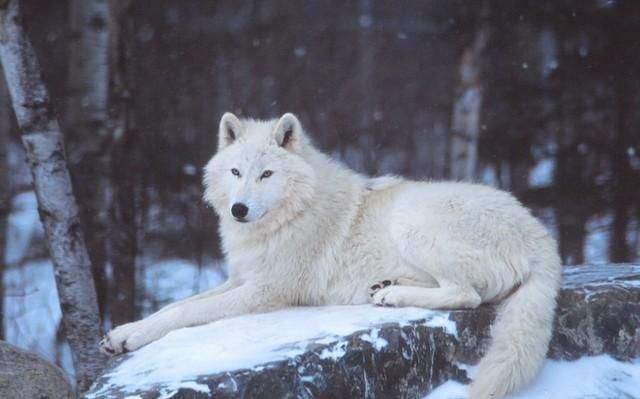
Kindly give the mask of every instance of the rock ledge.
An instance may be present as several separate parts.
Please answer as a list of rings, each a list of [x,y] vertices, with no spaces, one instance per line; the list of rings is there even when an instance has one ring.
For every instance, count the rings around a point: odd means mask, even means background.
[[[475,363],[481,356],[489,341],[489,327],[494,315],[493,307],[484,306],[473,311],[433,312],[414,308],[409,310],[362,307],[341,307],[356,309],[360,318],[363,312],[374,316],[336,331],[350,331],[343,334],[327,333],[327,329],[319,328],[319,335],[295,342],[279,342],[277,348],[270,348],[273,358],[256,355],[255,364],[239,363],[231,350],[231,355],[215,355],[224,351],[224,343],[215,340],[221,337],[213,330],[220,321],[210,325],[177,331],[139,351],[114,359],[86,397],[96,398],[136,396],[143,399],[162,398],[387,398],[395,397],[421,398],[437,386],[450,379],[467,382],[466,365]],[[640,356],[640,265],[565,267],[563,288],[560,297],[554,333],[548,356],[555,359],[575,359],[585,356],[608,354],[619,360],[631,360]],[[286,322],[291,311],[265,315],[247,316],[229,321],[226,331],[232,329],[233,334],[249,334],[246,342],[253,344],[259,333],[238,329],[243,320],[254,319],[254,329],[266,323],[283,323],[282,332],[289,331]],[[301,309],[293,311],[300,320],[322,324],[324,315],[346,318],[333,306],[325,311],[321,308]],[[214,349],[211,372],[185,377],[183,359],[185,363],[207,361],[210,345],[219,345],[221,349]],[[265,342],[272,342],[275,336],[266,331]],[[207,341],[192,342],[204,336]],[[392,314],[397,311],[397,322]]]

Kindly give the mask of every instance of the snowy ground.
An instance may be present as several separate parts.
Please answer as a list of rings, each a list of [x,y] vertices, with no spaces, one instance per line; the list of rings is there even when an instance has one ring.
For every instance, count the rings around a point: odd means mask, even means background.
[[[68,374],[72,373],[73,368],[69,348],[65,343],[56,343],[56,335],[61,315],[57,294],[52,266],[48,260],[41,260],[26,263],[20,267],[14,267],[5,271],[4,280],[5,291],[3,320],[5,328],[5,339],[10,343],[24,349],[35,352],[55,363],[61,364]]]
[[[62,365],[66,373],[71,377],[73,370],[69,349],[65,343],[56,343],[56,332],[60,321],[61,313],[58,301],[52,265],[49,260],[38,260],[25,263],[19,267],[11,267],[5,271],[4,280],[5,291],[3,320],[6,340],[17,346],[37,353],[51,361]],[[223,281],[223,277],[218,271],[218,265],[208,265],[201,267],[185,260],[175,259],[153,263],[149,261],[142,274],[144,300],[142,304],[144,315],[148,314],[162,305],[192,295],[205,289],[217,285]]]
[[[532,385],[520,393],[510,396],[510,399],[631,399],[640,398],[640,359],[632,363],[619,362],[608,356],[598,356],[596,357],[586,357],[572,362],[547,360],[541,374]],[[436,389],[424,399],[463,399],[466,392],[466,386],[456,382],[449,381]]]

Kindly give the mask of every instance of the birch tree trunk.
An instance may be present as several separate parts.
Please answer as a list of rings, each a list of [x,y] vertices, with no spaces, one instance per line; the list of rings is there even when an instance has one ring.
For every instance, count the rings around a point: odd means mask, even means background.
[[[9,178],[8,172],[9,168],[8,162],[8,151],[11,122],[10,108],[11,106],[7,89],[4,80],[0,78],[0,340],[4,339],[4,307],[4,281],[5,265],[4,261],[6,248],[5,247],[6,243],[7,223],[9,213],[11,209],[12,189]]]
[[[18,0],[3,0],[0,4],[0,58],[32,174],[37,197],[39,214],[45,230],[47,244],[54,267],[64,326],[71,349],[79,391],[85,391],[105,363],[105,358],[98,350],[98,341],[101,335],[101,328],[94,285],[91,273],[91,266],[78,220],[78,208],[74,198],[64,152],[63,139],[53,107],[43,83],[34,51],[23,30]]]
[[[108,126],[109,47],[108,8],[107,0],[71,0],[70,5],[70,21],[73,33],[70,42],[67,84],[69,88],[65,114],[67,147],[71,172],[80,209],[80,216],[91,261],[101,317],[105,316],[107,285],[105,270],[107,259],[107,215],[109,191],[109,154],[110,138]]]
[[[75,129],[77,125],[79,135],[84,135],[88,129],[92,132],[96,140],[84,140],[90,143],[98,142],[107,138],[108,134],[107,127],[108,111],[107,107],[108,91],[108,49],[109,45],[108,14],[109,10],[107,0],[71,0],[70,5],[70,21],[73,33],[70,49],[69,69],[68,83],[70,94],[67,101],[67,113],[70,117],[70,125]]]
[[[455,91],[449,149],[449,177],[456,180],[470,180],[474,178],[478,155],[478,145],[480,129],[480,119],[483,97],[483,86],[481,78],[481,55],[488,39],[488,28],[482,25],[478,30],[472,44],[463,50],[458,73],[458,83]]]
[[[111,298],[111,318],[114,326],[131,321],[135,318],[135,262],[137,247],[137,239],[135,201],[136,164],[137,154],[135,143],[135,124],[133,110],[133,72],[132,68],[133,34],[132,0],[109,0],[110,13],[109,26],[111,37],[109,53],[110,83],[110,91],[109,102],[113,144],[111,154],[111,185],[112,195],[110,207],[110,238],[111,250],[110,255],[114,278],[114,294]]]

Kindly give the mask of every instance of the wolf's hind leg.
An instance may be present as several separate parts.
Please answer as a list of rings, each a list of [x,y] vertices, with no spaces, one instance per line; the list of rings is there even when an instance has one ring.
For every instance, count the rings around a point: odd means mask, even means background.
[[[390,285],[379,290],[373,294],[373,303],[382,306],[395,306],[399,307],[410,306],[415,306],[436,309],[447,309],[476,308],[482,301],[480,296],[471,286],[447,285],[435,288],[429,288],[410,286],[394,285]]]
[[[428,279],[418,280],[420,279],[410,278],[401,277],[396,279],[390,279],[382,280],[372,284],[369,288],[369,296],[373,298],[376,293],[382,289],[392,285],[407,286],[417,287],[432,288],[438,287],[436,280],[428,281]]]

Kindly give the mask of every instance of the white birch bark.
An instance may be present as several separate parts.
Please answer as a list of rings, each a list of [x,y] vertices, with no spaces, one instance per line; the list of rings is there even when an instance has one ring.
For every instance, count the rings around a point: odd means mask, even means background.
[[[99,352],[97,345],[101,335],[101,325],[99,317],[94,284],[91,274],[91,265],[80,228],[77,205],[73,194],[64,152],[63,139],[53,107],[41,78],[39,67],[32,46],[24,34],[18,0],[0,1],[0,58],[32,174],[38,202],[39,214],[45,230],[47,244],[54,267],[57,286],[66,334],[71,348],[79,391],[85,390],[103,366],[105,359]]]
[[[68,76],[69,94],[67,104],[67,114],[72,127],[81,138],[85,138],[84,142],[94,143],[104,140],[108,135],[107,125],[108,117],[107,101],[109,92],[108,88],[109,76],[108,63],[109,39],[108,18],[109,9],[107,0],[71,0],[70,5],[70,19],[73,36],[70,47],[70,54]],[[86,140],[85,134],[91,134],[94,140]]]
[[[478,157],[478,145],[480,130],[480,119],[484,90],[481,78],[480,56],[486,44],[488,37],[488,30],[482,26],[478,31],[472,45],[464,49],[460,63],[457,86],[454,99],[449,152],[449,162],[450,178],[457,180],[472,180],[474,176]]]
[[[67,83],[69,89],[66,103],[64,123],[68,157],[76,194],[80,209],[80,216],[91,261],[101,315],[105,315],[107,287],[107,278],[105,272],[107,260],[107,213],[109,198],[109,149],[111,141],[109,133],[108,120],[109,69],[108,62],[110,33],[108,27],[109,9],[107,0],[71,0],[69,5],[72,36],[69,45],[69,57]]]
[[[4,264],[8,214],[11,208],[12,188],[10,185],[9,175],[8,154],[9,138],[11,127],[11,115],[9,111],[11,106],[7,89],[4,81],[0,78],[0,340],[4,339],[4,327],[3,322],[4,306],[4,282],[5,262]]]

